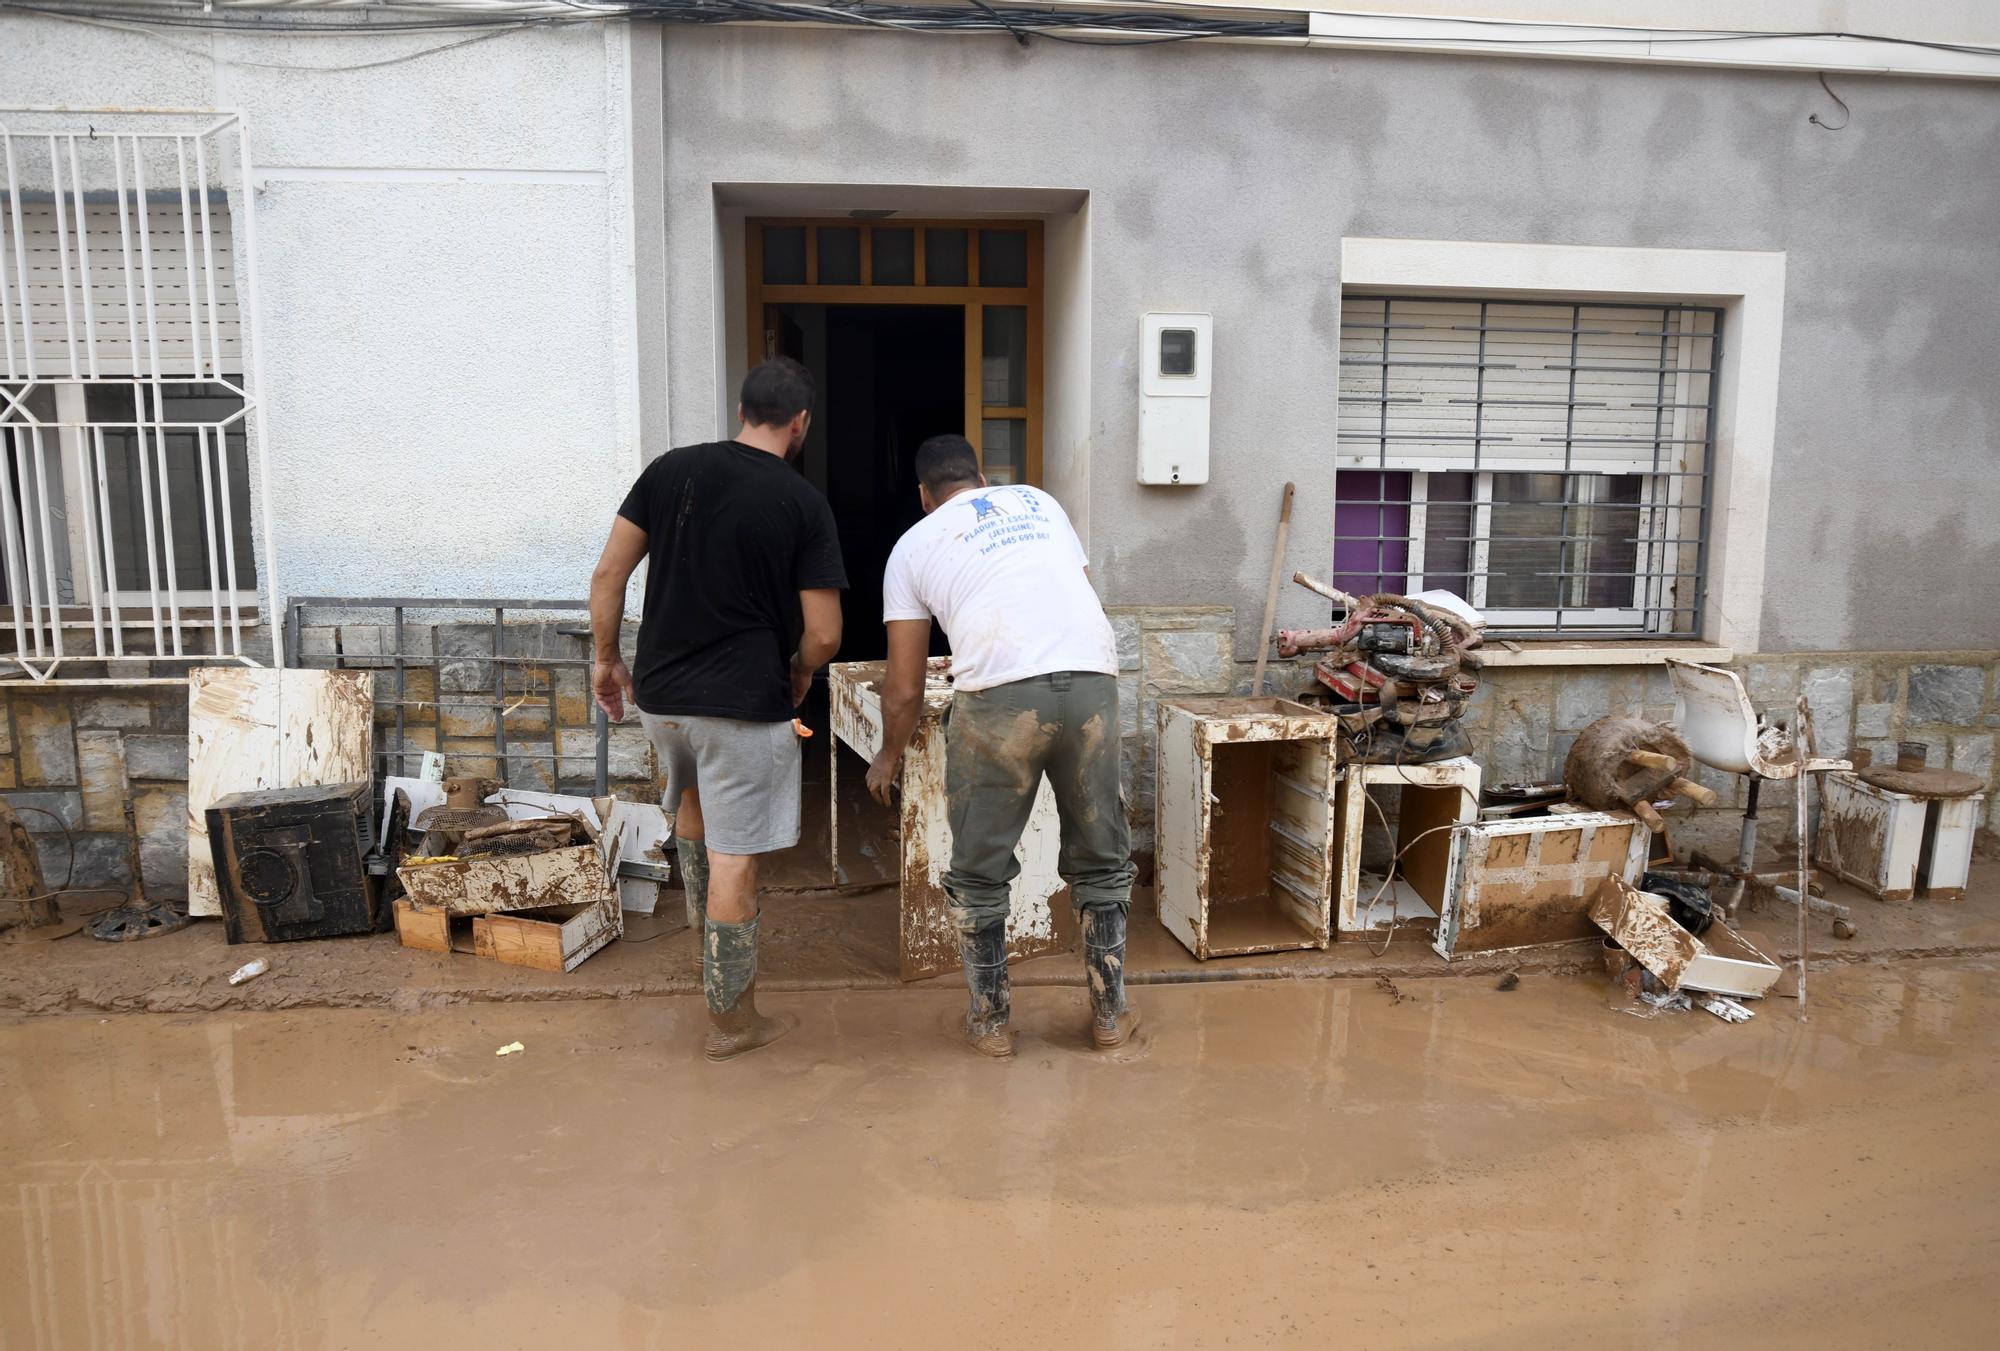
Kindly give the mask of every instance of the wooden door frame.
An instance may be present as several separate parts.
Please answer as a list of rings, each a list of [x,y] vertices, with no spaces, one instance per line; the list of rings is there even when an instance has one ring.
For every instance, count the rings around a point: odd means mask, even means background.
[[[962,310],[965,336],[964,433],[984,462],[983,421],[989,416],[1025,421],[1025,481],[1040,486],[1042,477],[1043,365],[1043,221],[1030,218],[890,218],[874,221],[837,217],[757,217],[745,219],[745,312],[747,359],[751,367],[767,357],[766,306],[787,304],[956,306]],[[1023,287],[931,286],[925,275],[924,231],[934,228],[967,230],[967,280],[977,283],[980,230],[1024,230],[1027,235],[1027,285]],[[983,307],[990,304],[1027,308],[1026,402],[1018,407],[986,406],[982,395]],[[763,281],[763,229],[775,226],[805,228],[806,284],[767,285]],[[825,226],[860,230],[860,285],[821,285],[818,281],[817,230]],[[913,285],[876,285],[872,275],[872,231],[877,227],[915,230]]]

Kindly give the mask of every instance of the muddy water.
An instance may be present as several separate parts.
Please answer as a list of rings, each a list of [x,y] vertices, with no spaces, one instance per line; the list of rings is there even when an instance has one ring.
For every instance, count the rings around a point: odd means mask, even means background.
[[[1510,994],[1465,980],[1145,988],[1149,1044],[1123,1064],[1067,1049],[1081,1023],[1076,992],[1033,988],[1016,994],[1023,1055],[1011,1065],[975,1061],[940,1038],[952,1001],[930,992],[768,998],[808,1022],[790,1041],[734,1066],[699,1061],[694,1001],[487,1006],[394,1017],[363,1011],[0,1022],[0,1346],[19,1347],[1239,1346],[1296,1340],[1316,1345],[1987,1345],[2000,1231],[2000,1003],[1989,967],[1849,968],[1816,978],[1811,1023],[1777,1000],[1740,1028],[1694,1013],[1645,1021],[1607,1009],[1600,981],[1530,979]]]

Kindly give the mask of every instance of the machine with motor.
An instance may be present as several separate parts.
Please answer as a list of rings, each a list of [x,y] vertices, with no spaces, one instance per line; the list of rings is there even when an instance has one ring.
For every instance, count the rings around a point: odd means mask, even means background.
[[[1482,621],[1458,596],[1435,591],[1412,596],[1384,594],[1356,597],[1297,572],[1292,580],[1346,610],[1344,621],[1328,629],[1279,631],[1278,654],[1282,657],[1325,651],[1315,668],[1316,686],[1299,697],[1325,705],[1338,717],[1349,760],[1363,763],[1412,764],[1428,763],[1465,754],[1470,745],[1460,721],[1469,697],[1477,689]]]

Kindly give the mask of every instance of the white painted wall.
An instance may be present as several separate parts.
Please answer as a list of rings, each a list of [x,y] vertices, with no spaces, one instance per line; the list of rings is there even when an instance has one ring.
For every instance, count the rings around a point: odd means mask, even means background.
[[[508,33],[423,56],[465,34],[298,38],[136,33],[11,14],[0,17],[7,103],[76,106],[137,105],[241,110],[253,159],[272,528],[284,593],[580,598],[617,503],[640,465],[626,29],[593,25]]]

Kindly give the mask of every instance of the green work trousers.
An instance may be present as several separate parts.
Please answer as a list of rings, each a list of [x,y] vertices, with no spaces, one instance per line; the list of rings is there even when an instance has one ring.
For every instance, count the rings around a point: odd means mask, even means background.
[[[1061,672],[1024,679],[976,692],[956,691],[946,730],[946,797],[953,842],[950,867],[943,877],[954,925],[965,934],[1004,922],[1009,910],[1011,884],[1021,869],[1015,854],[1045,774],[1051,786],[1060,821],[1059,869],[1078,911],[1113,908],[1128,912],[1135,870],[1130,857],[1130,834],[1121,784],[1118,691],[1115,677],[1102,673]]]

